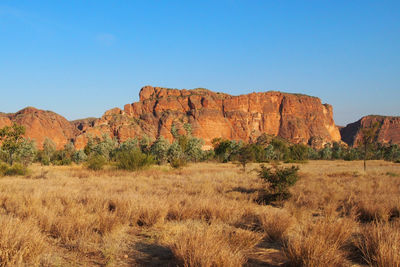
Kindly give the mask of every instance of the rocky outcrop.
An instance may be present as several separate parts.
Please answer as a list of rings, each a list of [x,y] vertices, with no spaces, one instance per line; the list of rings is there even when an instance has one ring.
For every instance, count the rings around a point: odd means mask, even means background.
[[[52,139],[56,145],[58,149],[63,148],[66,143],[74,140],[75,137],[73,125],[63,117],[53,112],[36,109],[37,108],[28,107],[18,112],[10,114],[0,114],[0,128],[11,125],[15,122],[16,123],[25,126],[26,130],[25,136],[36,141],[37,146],[41,148],[46,137]]]
[[[93,127],[76,137],[76,145],[81,148],[89,135],[96,136],[105,133],[116,137],[121,141],[131,138],[146,135],[154,140],[159,136],[163,136],[169,140],[173,139],[172,133],[174,129],[183,135],[191,131],[192,135],[204,139],[206,145],[210,145],[213,138],[220,137],[230,139],[248,141],[254,140],[263,133],[279,136],[295,143],[311,143],[313,139],[320,139],[325,142],[340,141],[340,134],[334,123],[332,113],[332,107],[326,104],[322,104],[319,98],[304,95],[275,92],[254,93],[246,95],[234,96],[222,93],[216,93],[205,89],[181,90],[147,86],[141,89],[139,102],[125,105],[123,110],[116,108],[108,111],[99,119],[95,121]]]
[[[91,118],[69,122],[64,117],[49,111],[27,108],[14,114],[0,114],[0,127],[15,122],[26,126],[26,136],[36,140],[40,148],[46,136],[56,143],[58,148],[62,148],[67,142],[73,141],[77,149],[82,149],[90,136],[99,137],[105,134],[116,138],[122,142],[130,138],[140,138],[145,135],[154,140],[159,136],[163,136],[171,141],[173,140],[172,132],[176,131],[181,134],[189,134],[204,139],[206,145],[210,146],[213,139],[219,137],[234,140],[252,141],[264,133],[284,138],[295,143],[307,143],[320,146],[327,142],[340,141],[340,133],[333,120],[332,107],[327,104],[322,104],[319,98],[304,95],[273,92],[252,93],[247,95],[233,96],[227,94],[214,92],[204,89],[182,90],[145,86],[140,91],[140,102],[125,105],[123,109],[115,108],[105,112],[100,119]]]
[[[357,121],[349,124],[345,127],[340,130],[341,135],[344,142],[351,146],[358,146],[359,142],[362,137],[361,129],[371,127],[374,123],[379,122],[379,127],[376,142],[387,144],[391,143],[396,144],[400,144],[400,117],[388,116],[384,116],[370,115],[364,117]]]

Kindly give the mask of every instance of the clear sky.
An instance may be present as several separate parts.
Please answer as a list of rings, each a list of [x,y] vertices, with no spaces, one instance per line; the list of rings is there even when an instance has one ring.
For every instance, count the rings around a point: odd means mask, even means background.
[[[0,112],[14,112],[26,106],[31,106],[54,111],[70,119],[101,116],[105,110],[137,101],[140,88],[145,85],[179,88],[192,88],[201,87],[236,95],[259,91],[275,90],[302,93],[320,97],[322,101],[333,105],[336,124],[344,125],[368,114],[400,115],[400,1],[337,0],[293,1],[274,0],[148,1],[52,1],[16,1],[0,0]]]

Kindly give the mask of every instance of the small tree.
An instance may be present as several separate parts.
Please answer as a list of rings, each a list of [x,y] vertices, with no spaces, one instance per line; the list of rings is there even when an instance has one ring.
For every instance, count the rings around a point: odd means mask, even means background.
[[[45,165],[49,165],[56,151],[56,146],[54,142],[50,139],[46,137],[43,144],[43,152],[40,159],[41,164]]]
[[[153,155],[149,155],[142,152],[138,149],[133,150],[121,151],[116,154],[116,158],[117,166],[120,169],[132,171],[136,171],[144,168],[154,163],[154,160],[152,156]]]
[[[186,158],[181,146],[180,146],[178,142],[174,141],[176,142],[172,143],[168,150],[168,161],[173,168],[180,168],[187,164],[186,159]]]
[[[34,160],[37,153],[36,145],[34,141],[27,139],[23,139],[23,140],[21,144],[16,152],[16,157],[17,161],[24,165],[25,167],[32,163]]]
[[[72,157],[72,159],[75,163],[79,164],[87,160],[88,157],[87,156],[84,152],[83,150],[78,150],[80,151],[75,151]]]
[[[293,186],[299,179],[298,175],[299,167],[295,166],[287,167],[279,167],[274,164],[271,168],[261,164],[261,169],[258,174],[259,177],[269,184],[270,187],[275,195],[274,199],[287,199],[290,195],[289,191],[289,187]]]
[[[204,143],[205,142],[201,139],[194,137],[190,137],[187,142],[186,145],[185,153],[190,161],[196,162],[202,159],[203,157],[203,152],[202,147]]]
[[[243,167],[243,171],[245,172],[247,163],[251,162],[255,160],[255,154],[253,149],[251,145],[244,145],[239,151],[238,156],[238,160],[242,166]]]
[[[308,157],[308,146],[307,146],[303,144],[294,144],[289,148],[290,152],[290,159],[300,161],[306,160]]]
[[[152,145],[150,149],[151,154],[153,155],[158,164],[162,164],[168,161],[168,152],[170,145],[166,139],[164,137],[160,136]]]
[[[6,161],[11,165],[13,164],[15,159],[15,155],[20,147],[24,141],[23,135],[25,134],[25,127],[21,125],[14,123],[11,127],[9,126],[5,126],[4,128],[0,129],[0,141],[2,150],[6,153]]]
[[[359,146],[360,144],[363,148],[364,153],[363,157],[364,163],[364,171],[366,171],[366,162],[368,158],[368,154],[370,151],[377,137],[380,124],[379,122],[374,122],[371,127],[362,128],[361,131],[361,138],[359,141]]]

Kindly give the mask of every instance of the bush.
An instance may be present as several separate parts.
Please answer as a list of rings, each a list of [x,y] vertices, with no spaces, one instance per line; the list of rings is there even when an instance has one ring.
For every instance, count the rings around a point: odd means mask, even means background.
[[[24,165],[17,163],[11,166],[7,164],[3,163],[0,163],[0,175],[3,176],[10,176],[25,175],[28,173],[28,169]]]
[[[168,161],[173,168],[180,168],[186,165],[187,161],[184,152],[183,153],[182,148],[179,144],[178,142],[175,142],[169,147],[168,152]]]
[[[107,161],[105,157],[101,155],[95,154],[88,158],[88,160],[86,164],[87,168],[91,169],[92,170],[99,170],[103,169],[103,168],[107,163]]]
[[[187,160],[186,162],[185,158],[181,157],[179,158],[174,158],[170,160],[170,166],[173,168],[178,169],[183,167],[187,165]]]
[[[134,171],[142,169],[154,163],[154,160],[152,156],[141,152],[138,148],[133,150],[125,151],[118,152],[116,156],[117,166],[118,169],[122,169],[127,170]]]
[[[152,144],[152,145],[150,149],[151,154],[154,156],[158,164],[162,164],[166,162],[167,160],[167,158],[169,147],[170,146],[167,140],[161,136]]]
[[[72,159],[75,163],[79,164],[87,160],[88,157],[87,156],[84,152],[83,150],[78,150],[80,151],[75,151],[73,155],[72,154]]]
[[[247,163],[251,162],[255,160],[255,154],[253,149],[251,145],[245,145],[247,146],[243,146],[239,151],[238,158],[239,163],[242,165],[243,169],[243,171],[245,171]]]
[[[277,198],[282,198],[287,199],[290,195],[288,190],[290,186],[292,186],[299,180],[298,173],[299,167],[295,166],[287,167],[279,167],[274,164],[272,168],[261,165],[261,169],[258,174],[260,178],[269,183],[270,187],[276,195]]]

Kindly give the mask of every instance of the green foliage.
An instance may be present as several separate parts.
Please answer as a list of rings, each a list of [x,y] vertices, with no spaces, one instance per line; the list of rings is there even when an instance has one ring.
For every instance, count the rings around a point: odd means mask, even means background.
[[[152,142],[150,138],[146,135],[145,135],[140,139],[139,144],[140,150],[144,153],[149,154],[150,152],[151,144]]]
[[[397,162],[395,161],[400,161],[400,149],[398,145],[396,144],[392,144],[390,145],[384,149],[384,154],[383,152],[384,158],[385,160],[390,161]]]
[[[152,144],[152,145],[150,149],[150,153],[153,155],[155,159],[158,164],[162,164],[168,161],[168,157],[169,143],[166,139],[161,136]]]
[[[25,175],[29,172],[28,171],[27,167],[21,164],[17,163],[16,163],[12,165],[11,166],[5,163],[1,163],[0,161],[0,176],[18,176]]]
[[[328,144],[324,146],[324,148],[319,151],[320,157],[320,159],[328,160],[332,159],[332,149],[329,144]]]
[[[309,147],[303,144],[293,144],[289,149],[290,153],[289,158],[295,161],[303,161],[307,159],[308,159],[308,157]]]
[[[127,151],[140,148],[139,147],[139,143],[137,139],[136,138],[132,139],[128,139],[124,142],[119,145],[118,151]]]
[[[171,167],[177,169],[179,169],[187,165],[187,162],[185,158],[181,157],[177,158],[174,158],[169,161]]]
[[[167,157],[168,157],[168,161],[173,168],[179,168],[184,166],[187,164],[187,160],[183,151],[182,148],[176,140],[174,143],[172,143],[168,150]]]
[[[43,145],[43,152],[38,155],[38,159],[41,163],[43,165],[49,165],[56,151],[56,146],[54,142],[50,139],[49,138],[45,138]]]
[[[138,149],[135,149],[131,150],[127,150],[118,152],[116,156],[117,168],[119,169],[131,171],[136,171],[144,168],[149,166],[154,163],[154,160],[152,156],[144,153],[142,152]]]
[[[235,160],[237,155],[238,155],[239,151],[243,144],[240,142],[232,141],[224,139],[218,138],[216,138],[212,140],[212,142],[214,149],[216,159],[221,162],[226,162]]]
[[[204,145],[204,141],[201,139],[193,137],[191,137],[187,140],[185,149],[184,151],[189,161],[197,162],[201,160],[203,157],[204,152],[203,154],[202,146]]]
[[[185,123],[183,126],[183,127],[185,130],[187,134],[187,135],[191,136],[192,132],[192,127],[190,123]]]
[[[27,139],[23,139],[23,140],[20,145],[16,152],[16,161],[20,162],[22,165],[27,166],[31,164],[34,160],[36,156],[37,152],[36,145],[34,141]]]
[[[85,154],[83,150],[78,150],[80,151],[75,151],[73,155],[72,156],[72,161],[76,163],[77,164],[79,164],[85,162],[88,158],[86,154]]]
[[[13,164],[15,159],[15,155],[20,148],[22,144],[24,141],[23,135],[25,134],[25,127],[15,123],[11,126],[6,126],[1,129],[0,130],[0,138],[1,148],[3,152],[5,157],[5,161],[11,165]]]
[[[103,156],[98,154],[93,153],[95,154],[90,155],[86,163],[86,167],[89,169],[94,170],[102,170],[107,163],[107,159]]]
[[[114,156],[113,153],[118,146],[118,143],[116,139],[112,139],[106,134],[104,134],[102,138],[103,139],[98,139],[96,140],[97,144],[94,145],[91,152],[93,154],[101,155],[103,157],[108,161],[109,160]]]
[[[363,147],[364,153],[363,157],[364,159],[364,171],[366,171],[366,162],[369,157],[368,153],[369,154],[371,149],[375,143],[378,133],[380,127],[380,123],[378,122],[373,123],[370,127],[366,127],[361,129],[361,138],[359,141],[359,145]]]
[[[273,138],[270,144],[273,146],[274,150],[275,159],[278,160],[286,160],[289,156],[289,152],[290,152],[289,148],[288,143],[283,140],[280,138]]]
[[[176,124],[172,124],[171,129],[171,133],[172,135],[175,139],[179,137],[179,134],[177,129],[175,125]]]
[[[254,161],[256,157],[255,154],[254,150],[254,146],[248,145],[244,145],[246,146],[241,147],[239,151],[238,157],[238,161],[239,161],[243,168],[243,171],[245,171],[247,163]]]
[[[116,160],[117,168],[120,169],[132,171],[136,171],[144,168],[149,166],[154,163],[154,160],[152,156],[141,152],[138,148],[133,150],[129,150],[121,151],[116,154]]]
[[[266,167],[265,165],[261,165],[261,169],[258,174],[259,177],[269,184],[270,187],[275,194],[281,198],[286,198],[290,196],[289,191],[289,187],[293,186],[299,179],[298,175],[299,167],[295,166],[287,167],[280,167],[274,164],[271,169],[271,167]]]

